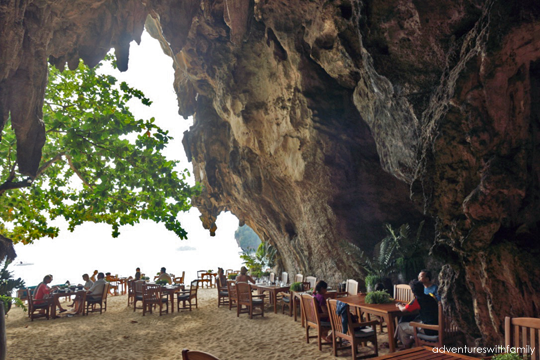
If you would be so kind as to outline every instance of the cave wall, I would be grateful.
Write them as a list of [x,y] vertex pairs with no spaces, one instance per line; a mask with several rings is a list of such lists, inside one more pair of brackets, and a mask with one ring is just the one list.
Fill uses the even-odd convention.
[[540,269],[533,260],[539,254],[538,169],[537,160],[540,82],[540,7],[535,1],[413,0],[357,1],[202,0],[92,1],[10,0],[0,4],[0,127],[10,115],[17,135],[20,173],[33,177],[37,169],[45,136],[41,115],[48,60],[58,67],[76,67],[79,57],[92,67],[113,47],[121,70],[128,68],[129,42],[139,41],[144,24],[174,61],[179,110],[182,116],[194,116],[194,126],[185,134],[184,144],[197,180],[205,187],[202,195],[192,201],[200,209],[204,226],[215,233],[218,213],[229,210],[279,249],[282,265],[287,271],[312,274],[333,282],[362,275],[357,264],[359,248],[369,252],[384,235],[383,224],[417,223],[427,216],[434,220],[436,233],[431,252],[446,264],[439,278],[444,304],[473,343],[501,344],[503,316],[539,316]]

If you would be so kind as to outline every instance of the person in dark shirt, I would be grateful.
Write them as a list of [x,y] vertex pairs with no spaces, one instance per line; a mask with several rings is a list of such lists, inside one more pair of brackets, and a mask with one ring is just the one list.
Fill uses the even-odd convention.
[[[415,320],[415,321],[432,325],[438,325],[438,302],[436,298],[432,293],[428,295],[424,293],[424,285],[420,282],[414,279],[410,284],[411,289],[415,297],[413,301],[407,305],[401,304],[395,305],[403,312],[412,312],[418,310],[419,314]],[[398,325],[398,337],[406,348],[410,347],[414,341],[413,337],[414,333],[412,326],[410,326],[410,322],[403,322]],[[425,330],[425,335],[437,335],[437,332],[432,330]]]

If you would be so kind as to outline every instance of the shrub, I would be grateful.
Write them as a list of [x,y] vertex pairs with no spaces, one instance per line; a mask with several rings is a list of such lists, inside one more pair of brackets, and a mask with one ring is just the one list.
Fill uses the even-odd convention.
[[301,282],[295,282],[290,285],[290,291],[295,291],[300,292],[298,291],[303,291],[303,283]]
[[161,285],[167,285],[168,283],[168,281],[166,280],[159,280],[155,281],[156,284]]
[[383,281],[382,277],[375,275],[372,274],[365,277],[365,284],[367,289],[371,289],[372,290],[374,289],[376,284]]
[[365,302],[368,304],[384,304],[389,303],[393,300],[390,299],[390,295],[385,291],[373,291],[369,293],[368,293],[365,298]]
[[237,276],[237,274],[229,274],[228,277],[229,280],[235,280]]
[[270,276],[270,272],[269,271],[265,271],[261,274],[264,276]]
[[530,357],[526,356],[519,356],[517,353],[513,352],[509,352],[511,353],[506,353],[497,355],[492,358],[492,360],[517,360],[530,359]]

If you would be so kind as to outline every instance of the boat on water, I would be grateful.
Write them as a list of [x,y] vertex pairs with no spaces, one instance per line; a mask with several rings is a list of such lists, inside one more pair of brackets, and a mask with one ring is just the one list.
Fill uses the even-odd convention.
[[34,263],[28,263],[20,261],[20,262],[13,264],[15,266],[25,266],[34,265]]

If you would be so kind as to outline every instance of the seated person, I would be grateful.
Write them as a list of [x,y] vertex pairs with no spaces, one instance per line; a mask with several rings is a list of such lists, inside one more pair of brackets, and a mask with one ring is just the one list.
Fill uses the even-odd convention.
[[140,280],[141,280],[141,272],[139,266],[138,268],[137,266],[135,275],[134,279],[135,281]]
[[164,267],[162,267],[160,271],[160,275],[159,276],[155,281],[166,280],[168,284],[172,284],[172,279],[170,275],[166,273],[166,268]]
[[247,268],[244,266],[243,265],[240,271],[240,276],[239,274],[236,278],[236,282],[248,282],[248,281],[254,284],[256,283],[254,279],[251,276],[247,275]]
[[[53,276],[51,275],[46,275],[43,280],[36,288],[33,296],[35,304],[42,304],[48,302],[51,297],[51,292],[56,290],[57,288],[56,286],[49,288],[48,284],[52,282]],[[53,305],[59,307],[59,312],[65,312],[66,310],[61,307],[60,303],[58,298],[56,298]]]
[[81,285],[83,286],[85,290],[89,290],[93,285],[93,281],[91,281],[88,274],[82,274],[84,275],[82,277],[84,281],[84,285],[80,284],[78,285],[81,286]]
[[418,281],[422,283],[424,287],[424,292],[426,295],[433,294],[439,302],[441,300],[439,295],[438,294],[438,285],[432,283],[432,276],[431,271],[430,271],[426,269],[422,269],[418,276]]
[[[410,284],[415,299],[406,305],[402,304],[395,304],[402,312],[412,312],[419,309],[419,314],[415,320],[422,323],[432,325],[438,325],[438,302],[433,294],[427,295],[424,292],[424,285],[420,282],[414,279]],[[402,322],[398,324],[398,336],[405,348],[411,347],[413,340],[414,332],[412,326],[410,326],[410,322]],[[437,335],[437,331],[429,330],[419,330],[427,335]]]
[[87,293],[87,297],[92,298],[98,298],[102,296],[104,288],[107,283],[105,279],[104,280],[105,276],[101,271],[97,276],[97,280],[88,291]]
[[219,283],[220,287],[227,289],[227,279],[225,275],[224,276],[224,272],[223,268],[218,268],[217,279],[217,280]]
[[326,282],[320,279],[316,285],[313,294],[317,304],[317,309],[319,313],[319,318],[321,323],[322,331],[322,336],[323,340],[327,342],[331,342],[332,340],[330,336],[328,336],[328,332],[331,328],[330,320],[329,315],[326,299],[327,290],[328,286]]
[[[105,275],[105,279],[108,283],[109,281],[109,292],[112,296],[117,295],[119,295],[118,290],[118,279],[116,276],[112,276],[110,272],[107,272]],[[112,283],[113,281],[114,283],[114,284]]]

